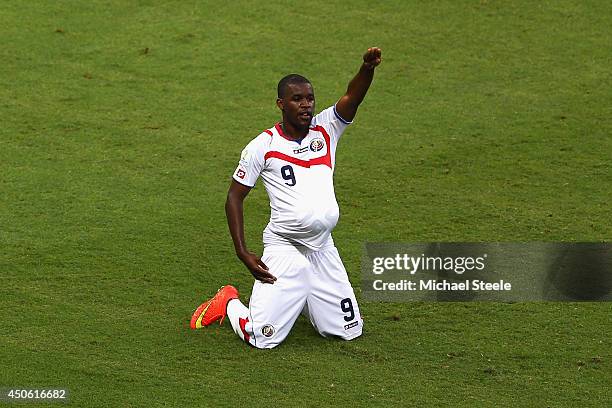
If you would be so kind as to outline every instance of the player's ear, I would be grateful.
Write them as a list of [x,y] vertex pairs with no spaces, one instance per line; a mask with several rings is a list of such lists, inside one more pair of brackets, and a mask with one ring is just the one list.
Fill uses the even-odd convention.
[[284,109],[283,102],[281,98],[277,98],[276,103],[277,107],[282,111],[284,111]]

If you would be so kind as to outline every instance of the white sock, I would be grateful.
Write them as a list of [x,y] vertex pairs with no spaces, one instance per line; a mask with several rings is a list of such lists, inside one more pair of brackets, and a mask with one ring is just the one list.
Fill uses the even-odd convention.
[[228,302],[226,312],[227,316],[235,333],[243,340],[249,344],[252,337],[248,334],[251,332],[252,322],[249,321],[249,309],[238,299],[233,299]]

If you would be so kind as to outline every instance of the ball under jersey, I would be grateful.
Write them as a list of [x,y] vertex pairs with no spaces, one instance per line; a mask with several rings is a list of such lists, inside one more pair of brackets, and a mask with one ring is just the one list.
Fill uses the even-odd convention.
[[331,232],[339,219],[339,210],[335,195],[333,183],[333,173],[335,165],[335,153],[338,141],[349,122],[341,118],[333,105],[313,117],[308,135],[299,141],[292,140],[283,134],[280,124],[266,130],[250,142],[242,152],[239,164],[233,175],[234,180],[246,186],[253,187],[260,176],[270,199],[271,217],[263,235],[264,245],[284,244],[301,245],[317,251],[331,242]]

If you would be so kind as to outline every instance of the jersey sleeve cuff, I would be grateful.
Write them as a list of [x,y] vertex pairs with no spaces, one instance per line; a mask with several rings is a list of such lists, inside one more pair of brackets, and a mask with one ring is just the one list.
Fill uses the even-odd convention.
[[334,116],[335,114],[336,118],[346,125],[348,125],[352,123],[352,121],[348,121],[341,117],[339,113],[338,113],[336,109],[336,105],[334,105],[333,108]]
[[234,180],[240,184],[250,188],[252,188],[254,187],[254,183],[253,185],[250,185],[243,180],[234,175],[232,176],[233,180]]

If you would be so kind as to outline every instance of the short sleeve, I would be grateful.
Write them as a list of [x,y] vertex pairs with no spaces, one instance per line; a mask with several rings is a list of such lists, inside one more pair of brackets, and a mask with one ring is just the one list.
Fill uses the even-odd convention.
[[269,144],[270,136],[264,133],[251,141],[243,150],[237,167],[233,175],[233,179],[240,183],[249,187],[253,187],[255,184],[263,168],[265,162],[264,158],[266,149]]
[[324,127],[336,141],[340,137],[348,125],[352,123],[351,121],[348,121],[341,117],[336,110],[336,106],[334,105],[319,113],[313,118],[312,125],[315,126],[319,125]]

